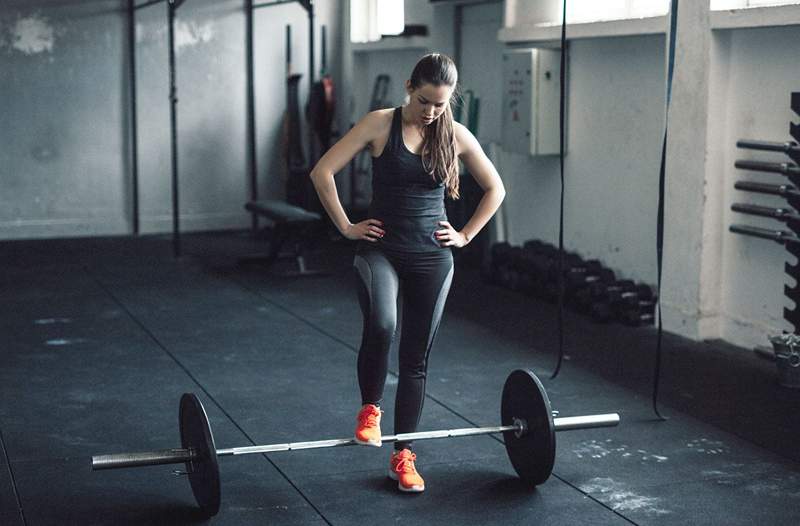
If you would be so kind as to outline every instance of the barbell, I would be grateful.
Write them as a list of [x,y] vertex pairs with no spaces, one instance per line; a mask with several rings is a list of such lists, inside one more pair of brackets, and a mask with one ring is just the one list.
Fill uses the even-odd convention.
[[[561,431],[616,426],[620,419],[617,413],[556,418],[544,387],[532,371],[519,369],[509,375],[503,387],[501,406],[501,425],[494,427],[477,427],[396,434],[382,437],[382,442],[387,443],[503,433],[506,450],[512,465],[518,475],[527,485],[534,487],[546,481],[552,473],[555,459],[555,431]],[[197,395],[186,392],[181,398],[179,406],[179,425],[182,447],[148,452],[97,455],[92,457],[92,470],[100,470],[168,464],[185,464],[193,494],[203,513],[208,516],[216,515],[220,509],[221,489],[217,457],[358,445],[353,438],[284,443],[217,449],[205,410]]]

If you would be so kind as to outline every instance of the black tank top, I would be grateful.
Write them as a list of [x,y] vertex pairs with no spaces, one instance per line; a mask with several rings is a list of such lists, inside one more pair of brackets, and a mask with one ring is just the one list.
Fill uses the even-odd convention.
[[435,180],[424,168],[421,156],[410,152],[403,141],[402,132],[402,117],[401,106],[394,110],[389,138],[380,156],[373,157],[372,198],[368,216],[384,222],[385,236],[377,242],[380,246],[407,252],[422,252],[442,250],[434,235],[435,231],[444,228],[438,222],[447,219],[444,203],[445,188],[443,183]]

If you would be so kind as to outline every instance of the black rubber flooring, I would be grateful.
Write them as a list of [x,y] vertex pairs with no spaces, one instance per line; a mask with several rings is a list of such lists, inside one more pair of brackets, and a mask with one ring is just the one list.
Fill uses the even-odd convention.
[[[561,416],[619,411],[623,421],[618,428],[560,432],[554,476],[533,492],[518,482],[500,437],[488,436],[419,442],[415,447],[428,490],[422,495],[403,495],[384,477],[390,449],[352,447],[221,458],[222,510],[207,522],[198,514],[187,480],[167,465],[92,473],[88,465],[92,454],[178,448],[177,411],[181,392],[196,392],[206,407],[218,448],[350,436],[359,402],[354,363],[362,326],[350,275],[351,245],[330,244],[311,261],[332,271],[327,277],[284,279],[258,268],[238,266],[235,259],[260,248],[245,232],[184,236],[184,258],[173,259],[169,237],[5,242],[0,250],[0,524],[362,524],[368,523],[457,524],[800,524],[800,467],[797,453],[799,393],[776,386],[774,366],[722,343],[693,343],[674,336],[666,336],[661,411],[670,418],[664,423],[653,418],[649,393],[655,331],[594,324],[570,312],[565,320],[567,359],[558,379],[547,379],[555,361],[554,306],[482,284],[472,269],[459,268],[429,369],[428,394],[420,430],[498,424],[501,387],[509,371],[523,366],[537,371]],[[394,355],[384,405],[384,431],[391,432],[396,364]]]

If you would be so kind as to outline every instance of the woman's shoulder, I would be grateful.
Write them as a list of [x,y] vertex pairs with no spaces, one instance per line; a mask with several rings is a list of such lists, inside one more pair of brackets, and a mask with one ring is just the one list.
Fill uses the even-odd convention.
[[456,155],[459,156],[475,148],[477,141],[475,137],[467,127],[457,121],[453,120],[453,133],[455,141]]
[[383,109],[379,109],[371,111],[364,118],[368,118],[378,125],[384,125],[382,126],[390,125],[394,116],[395,108],[387,108]]
[[371,135],[380,135],[386,131],[391,125],[394,111],[393,107],[388,109],[380,109],[371,111],[363,116],[359,124],[367,128],[371,131]]

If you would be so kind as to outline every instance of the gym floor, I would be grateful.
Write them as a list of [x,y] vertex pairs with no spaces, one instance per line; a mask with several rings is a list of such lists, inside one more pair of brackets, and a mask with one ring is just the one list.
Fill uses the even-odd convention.
[[[350,437],[359,403],[355,366],[362,324],[350,273],[353,245],[331,244],[310,261],[332,271],[327,277],[281,279],[260,268],[236,265],[236,258],[263,248],[243,232],[185,235],[183,259],[172,258],[170,237],[116,238],[5,242],[0,249],[0,358],[0,524],[178,524],[202,522],[187,480],[171,475],[175,465],[91,472],[88,459],[95,454],[179,447],[177,412],[181,393],[196,392],[206,407],[218,447]],[[569,311],[565,319],[567,359],[558,379],[548,379],[556,360],[555,307],[481,282],[476,271],[459,267],[430,363],[427,396],[420,430],[499,424],[501,387],[510,370],[529,367],[539,375],[560,415],[620,412],[619,427],[559,433],[554,476],[534,491],[522,486],[508,460],[500,435],[418,442],[415,447],[428,490],[420,495],[401,494],[385,476],[390,448],[351,447],[221,458],[222,507],[213,524],[562,524],[800,524],[799,392],[777,386],[774,365],[725,344],[695,343],[665,334],[661,408],[668,421],[655,421],[650,396],[655,329],[596,324]],[[384,432],[391,432],[396,366],[393,355],[385,405]]]

